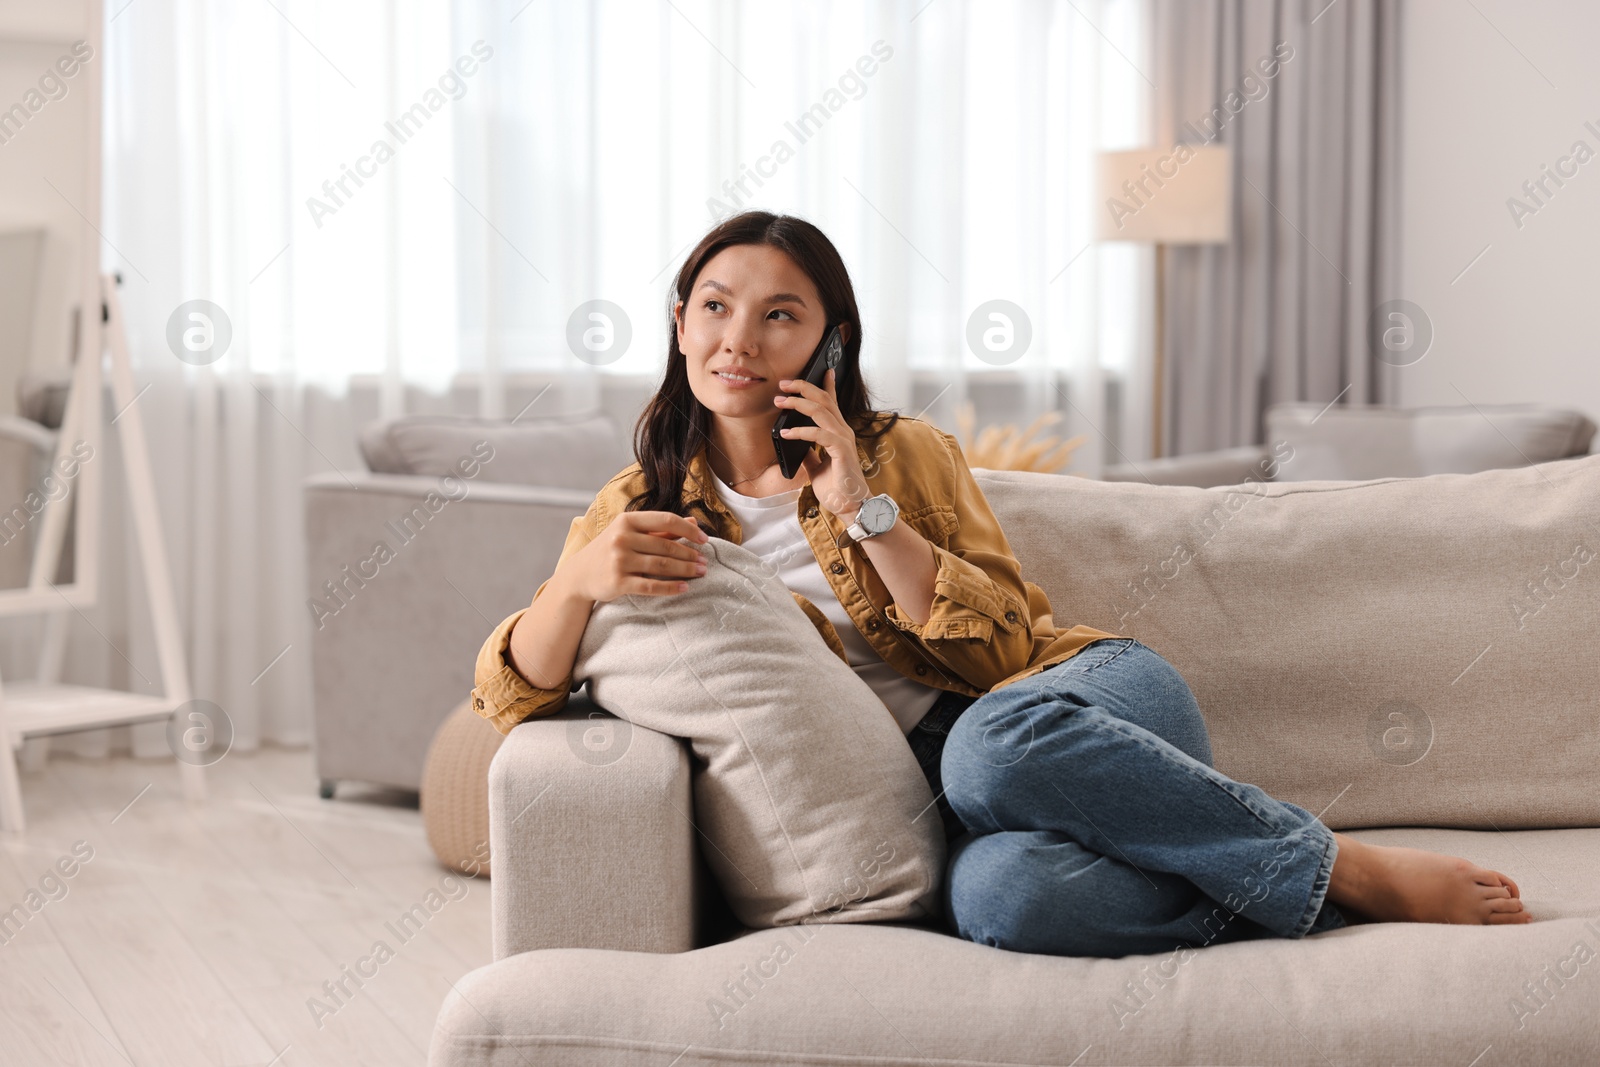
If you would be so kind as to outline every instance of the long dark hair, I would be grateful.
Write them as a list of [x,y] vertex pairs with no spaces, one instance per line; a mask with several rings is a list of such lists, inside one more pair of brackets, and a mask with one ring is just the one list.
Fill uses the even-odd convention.
[[677,341],[675,309],[681,300],[687,310],[695,281],[704,265],[725,248],[736,245],[768,245],[785,253],[808,275],[819,293],[828,326],[848,321],[850,329],[835,387],[840,410],[860,442],[880,437],[899,419],[898,413],[877,411],[871,401],[858,366],[863,333],[854,291],[840,254],[821,230],[801,218],[749,210],[730,217],[711,229],[690,253],[675,278],[668,297],[669,350],[663,380],[634,427],[634,451],[645,478],[646,490],[631,499],[626,510],[658,510],[686,516],[689,504],[705,502],[683,500],[683,483],[693,456],[710,444],[711,413],[698,401],[689,384],[685,357]]

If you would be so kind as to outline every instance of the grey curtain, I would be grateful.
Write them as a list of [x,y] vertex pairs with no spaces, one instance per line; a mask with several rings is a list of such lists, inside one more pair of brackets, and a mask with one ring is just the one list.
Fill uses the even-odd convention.
[[1389,0],[1152,0],[1154,126],[1158,144],[1221,144],[1230,147],[1233,173],[1233,238],[1227,245],[1169,247],[1165,257],[1165,363],[1162,440],[1169,455],[1261,442],[1265,407],[1289,400],[1365,404],[1391,401],[1394,369],[1379,361],[1369,341],[1368,321],[1377,305],[1397,298],[1398,200],[1398,3]]

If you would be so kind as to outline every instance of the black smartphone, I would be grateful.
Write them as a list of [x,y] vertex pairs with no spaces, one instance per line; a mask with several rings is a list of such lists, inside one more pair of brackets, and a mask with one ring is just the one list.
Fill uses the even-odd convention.
[[[792,478],[800,468],[805,454],[815,443],[809,440],[784,438],[780,432],[787,428],[816,425],[813,419],[795,409],[785,409],[779,415],[773,426],[772,435],[778,462],[785,478]],[[824,390],[824,377],[829,368],[837,369],[843,362],[843,345],[839,325],[835,325],[826,333],[811,357],[802,374],[803,379]],[[835,388],[839,388],[838,375],[836,371]]]

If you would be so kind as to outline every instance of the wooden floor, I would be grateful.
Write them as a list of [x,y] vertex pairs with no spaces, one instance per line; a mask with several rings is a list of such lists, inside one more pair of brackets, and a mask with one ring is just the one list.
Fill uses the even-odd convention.
[[[208,771],[209,801],[201,808],[184,804],[172,761],[51,757],[43,769],[22,775],[29,829],[23,836],[0,837],[0,913],[0,996],[0,1061],[25,1067],[60,1064],[186,1067],[424,1064],[432,1024],[452,981],[491,960],[488,882],[454,874],[438,864],[426,844],[418,811],[405,795],[343,785],[336,801],[319,800],[309,750],[270,749],[229,755]],[[93,855],[65,879],[56,868],[78,843],[78,855]],[[417,904],[424,919],[399,922]]]

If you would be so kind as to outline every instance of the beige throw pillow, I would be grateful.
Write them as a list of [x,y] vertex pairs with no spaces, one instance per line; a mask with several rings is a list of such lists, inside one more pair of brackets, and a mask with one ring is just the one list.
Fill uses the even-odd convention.
[[697,549],[707,558],[707,574],[690,582],[688,592],[666,596],[625,595],[594,607],[574,667],[574,680],[587,682],[593,701],[627,722],[687,740],[692,754],[694,811],[681,814],[693,818],[708,865],[738,919],[753,929],[793,924],[927,919],[936,916],[947,850],[934,798],[902,731],[874,691],[832,652],[785,586],[757,554],[715,536]]

